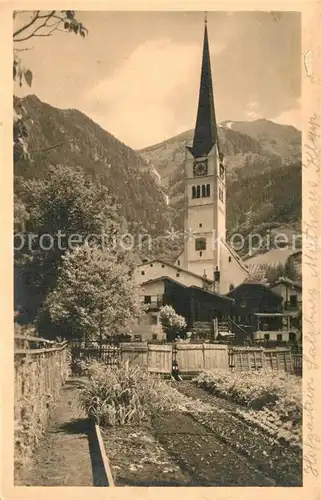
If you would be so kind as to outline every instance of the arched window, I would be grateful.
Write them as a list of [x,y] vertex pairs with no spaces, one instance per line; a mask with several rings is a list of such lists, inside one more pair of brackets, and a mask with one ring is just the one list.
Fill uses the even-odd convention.
[[196,198],[196,186],[192,186],[192,197],[193,199]]
[[197,189],[197,193],[196,197],[199,198],[201,197],[200,192],[200,187],[198,184]]
[[202,185],[202,197],[206,197],[206,186],[204,185]]
[[207,184],[206,189],[206,196],[209,197],[210,197],[210,184]]

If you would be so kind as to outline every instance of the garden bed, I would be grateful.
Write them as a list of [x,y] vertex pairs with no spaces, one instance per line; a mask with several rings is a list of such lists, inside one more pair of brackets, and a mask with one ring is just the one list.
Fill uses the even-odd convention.
[[[216,438],[213,433],[196,420],[188,413],[168,413],[162,412],[153,418],[150,424],[109,428],[102,430],[102,434],[107,455],[109,459],[114,480],[116,486],[272,486],[276,483],[267,477],[244,458]],[[202,411],[203,418],[208,413]]]
[[302,453],[301,449],[286,446],[266,431],[262,432],[262,428],[252,418],[253,411],[230,401],[219,398],[189,382],[177,383],[177,387],[184,395],[196,398],[207,404],[212,405],[212,412],[202,413],[194,413],[194,418],[213,432],[215,436],[224,443],[246,457],[261,471],[276,481],[277,485],[288,486],[302,486]]
[[[142,369],[128,364],[112,368],[93,363],[88,368],[88,384],[81,394],[81,406],[101,427],[106,450],[112,469],[116,485],[139,486],[286,486],[298,486],[302,484],[300,451],[283,446],[275,437],[252,424],[252,409],[241,406],[236,402],[222,399],[190,382],[166,382]],[[270,402],[271,396],[266,395]]]
[[185,473],[154,437],[151,427],[147,424],[138,426],[127,426],[111,428],[102,430],[102,435],[105,447],[110,463],[113,477],[116,486],[186,486],[190,484],[191,480],[189,475]]
[[180,466],[191,478],[194,485],[203,486],[274,486],[275,482],[269,478],[256,467],[229,446],[224,443],[209,429],[204,426],[202,420],[208,418],[213,419],[212,414],[207,412],[197,412],[194,419],[191,414],[186,413],[176,414],[159,414],[153,418],[154,435]]
[[230,404],[236,403],[234,414],[250,425],[257,427],[275,439],[281,444],[289,447],[299,454],[302,450],[302,392],[301,379],[287,373],[271,371],[234,373],[215,370],[201,373],[193,380],[194,384],[215,396],[228,400]]

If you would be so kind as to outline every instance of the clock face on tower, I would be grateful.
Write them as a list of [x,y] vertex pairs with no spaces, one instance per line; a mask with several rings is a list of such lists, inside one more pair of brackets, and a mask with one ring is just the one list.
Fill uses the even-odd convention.
[[207,161],[206,160],[202,161],[194,162],[193,169],[194,176],[198,176],[196,177],[203,176],[207,176],[208,170]]

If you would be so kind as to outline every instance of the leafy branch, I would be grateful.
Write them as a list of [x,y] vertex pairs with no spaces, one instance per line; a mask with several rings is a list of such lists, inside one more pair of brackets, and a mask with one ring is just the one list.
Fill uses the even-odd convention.
[[[30,49],[25,47],[21,48],[16,45],[36,37],[51,37],[56,31],[78,34],[83,38],[89,33],[84,25],[76,19],[75,11],[69,10],[55,11],[41,11],[37,10],[32,12],[26,11],[14,11],[13,18],[16,24],[21,20],[20,27],[17,27],[13,33],[14,50],[13,69],[13,80],[18,83],[21,88],[24,82],[30,87],[32,86],[33,74],[29,68],[25,68],[19,54]],[[14,112],[14,158],[17,160],[29,157],[27,142],[28,132],[24,117]],[[61,146],[60,144],[34,152],[43,152]],[[24,19],[26,14],[30,14],[28,20]]]
[[[88,31],[83,24],[76,19],[75,15],[75,11],[68,10],[64,11],[57,11],[53,10],[48,12],[38,11],[33,11],[31,20],[13,32],[13,39],[14,43],[22,42],[28,40],[33,37],[44,37],[51,36],[56,31],[74,32],[75,34],[79,34],[84,38],[88,33]],[[24,11],[16,11],[14,17],[16,19],[18,15],[24,13]]]

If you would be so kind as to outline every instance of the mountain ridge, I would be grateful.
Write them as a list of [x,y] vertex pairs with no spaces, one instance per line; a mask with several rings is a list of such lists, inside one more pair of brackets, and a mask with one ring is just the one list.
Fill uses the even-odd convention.
[[40,100],[37,96],[31,95],[24,98],[14,98],[14,105],[23,117],[29,131],[28,146],[31,157],[15,161],[15,175],[27,178],[43,178],[47,167],[51,164],[62,164],[67,163],[71,166],[80,166],[94,179],[98,179],[109,188],[111,193],[122,207],[122,213],[129,223],[131,232],[148,231],[152,236],[164,232],[168,226],[168,210],[164,193],[159,183],[151,172],[151,168],[147,160],[138,153],[101,127],[79,110],[69,109],[62,110]]
[[[184,166],[186,146],[193,136],[193,130],[189,130],[156,144],[140,150],[133,150],[80,111],[72,108],[62,110],[41,101],[37,96],[31,95],[24,98],[15,98],[15,106],[23,116],[30,131],[28,142],[31,158],[15,161],[15,175],[42,179],[49,164],[67,164],[71,166],[81,166],[87,174],[106,185],[121,206],[122,214],[128,222],[128,230],[134,234],[147,232],[154,238],[159,238],[160,253],[164,256],[167,252],[169,261],[180,251],[179,245],[171,247],[165,236],[167,230],[172,228],[183,229]],[[220,147],[225,156],[227,176],[227,221],[228,235],[238,231],[247,238],[251,232],[265,231],[268,227],[289,226],[299,231],[301,218],[301,133],[291,126],[282,126],[266,119],[249,122],[232,122],[231,129],[222,123],[218,128]],[[233,128],[243,128],[241,132]],[[257,124],[259,129],[253,129]]]

